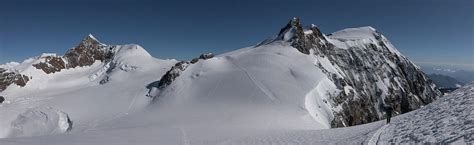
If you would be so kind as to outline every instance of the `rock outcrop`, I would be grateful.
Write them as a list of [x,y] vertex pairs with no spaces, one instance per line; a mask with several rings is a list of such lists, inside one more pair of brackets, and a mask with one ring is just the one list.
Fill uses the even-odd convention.
[[183,71],[190,65],[190,62],[186,61],[183,61],[176,63],[172,68],[165,73],[160,80],[157,87],[159,89],[163,89],[172,83],[181,73]]
[[[304,30],[301,25],[298,18],[294,18],[281,30],[278,36],[274,41],[285,41],[289,43],[299,51],[304,54],[313,55],[317,58],[316,66],[322,70],[342,92],[335,96],[330,96],[331,100],[330,103],[334,106],[338,106],[343,109],[334,112],[335,118],[332,122],[333,127],[349,126],[367,123],[379,120],[383,118],[384,110],[383,105],[388,104],[393,104],[394,108],[397,113],[405,113],[425,105],[435,100],[441,95],[429,78],[414,64],[396,50],[384,36],[371,27],[366,27],[354,29],[347,29],[342,31],[360,31],[361,35],[370,35],[366,37],[354,38],[340,38],[336,36],[326,36],[313,24],[309,29]],[[332,43],[336,43],[347,44],[342,47]]]
[[148,95],[150,97],[157,97],[150,94],[156,94],[155,92],[156,90],[154,89],[162,90],[164,89],[172,83],[176,78],[180,76],[182,72],[186,70],[186,69],[189,65],[197,63],[200,60],[206,60],[214,57],[214,54],[210,53],[203,53],[197,58],[195,58],[190,61],[181,61],[172,66],[171,69],[166,72],[156,84],[154,82],[152,86],[149,86],[149,90],[150,88]]
[[206,60],[214,57],[214,54],[210,53],[206,53],[202,54],[197,58],[192,59],[190,62],[193,64],[199,61],[199,59]]
[[79,67],[88,66],[92,65],[95,61],[100,61],[104,62],[112,58],[114,54],[110,51],[113,49],[113,46],[108,46],[99,42],[98,40],[91,35],[88,35],[75,47],[67,51],[64,56],[46,56],[42,58],[46,61],[34,64],[33,65],[35,68],[43,70],[44,72],[48,74],[52,73],[59,72],[64,69],[74,68]]
[[6,89],[9,85],[14,84],[20,86],[20,87],[24,87],[29,80],[29,77],[25,75],[22,75],[22,74],[10,71],[5,70],[7,69],[0,68],[0,92],[1,92]]

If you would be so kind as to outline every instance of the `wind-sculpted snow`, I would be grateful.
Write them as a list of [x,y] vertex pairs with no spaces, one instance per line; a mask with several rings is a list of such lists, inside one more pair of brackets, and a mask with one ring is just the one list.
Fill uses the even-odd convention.
[[[9,130],[8,137],[36,136],[41,135],[55,134],[59,133],[63,133],[72,129],[73,123],[70,119],[66,113],[57,110],[50,107],[38,107],[34,108],[31,108],[20,114],[19,114],[15,120],[11,122],[11,127]],[[5,129],[9,128],[2,128]]]

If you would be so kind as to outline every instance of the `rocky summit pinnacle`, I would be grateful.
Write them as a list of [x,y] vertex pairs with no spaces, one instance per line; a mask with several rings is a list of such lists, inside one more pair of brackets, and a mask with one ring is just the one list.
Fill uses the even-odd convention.
[[64,56],[46,56],[39,59],[44,59],[44,61],[32,65],[35,67],[42,70],[47,74],[62,71],[60,70],[65,69],[92,65],[96,61],[105,61],[111,58],[113,55],[108,46],[104,44],[99,42],[93,35],[89,34],[75,47],[67,51]]
[[334,111],[334,118],[331,122],[331,127],[351,126],[376,121],[383,118],[384,104],[388,103],[393,104],[396,112],[403,113],[414,110],[435,100],[440,96],[440,92],[436,90],[434,85],[422,71],[421,69],[404,56],[380,33],[374,28],[369,26],[356,28],[348,28],[331,34],[327,36],[323,34],[317,26],[313,24],[303,29],[299,19],[295,17],[288,22],[280,31],[275,39],[263,41],[256,47],[276,42],[281,42],[289,44],[303,54],[313,55],[316,59],[315,65],[320,68],[339,90],[344,90],[344,92],[330,97],[330,104],[342,109]]
[[[104,46],[106,45],[102,43],[96,38],[91,34],[90,34],[86,36],[79,45],[92,46],[96,45],[99,46]],[[99,48],[97,47],[90,47],[93,48]]]
[[310,26],[309,30],[305,30],[302,26],[300,22],[300,18],[295,17],[289,21],[280,31],[277,37],[274,41],[282,40],[288,42],[299,51],[305,54],[309,54],[310,53],[310,49],[317,47],[322,47],[326,48],[329,47],[326,39],[317,26],[313,24]]

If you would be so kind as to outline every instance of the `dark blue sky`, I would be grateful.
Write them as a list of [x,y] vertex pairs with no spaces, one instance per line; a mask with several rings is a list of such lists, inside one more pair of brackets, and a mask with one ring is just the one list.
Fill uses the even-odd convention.
[[109,44],[121,44],[134,43],[139,44],[145,48],[155,57],[164,59],[166,58],[189,59],[205,52],[221,53],[256,44],[261,41],[274,35],[294,16],[300,17],[303,24],[309,25],[314,22],[326,34],[348,27],[373,26],[389,38],[400,51],[419,64],[439,64],[463,67],[474,68],[473,27],[474,0],[398,0],[384,1],[378,0],[356,1],[349,0],[345,1],[337,0],[320,1],[314,0],[214,0],[210,1],[154,0],[137,0],[131,1],[109,0],[87,0],[83,1],[73,0],[0,0],[0,63],[11,61],[18,61],[47,52],[62,54],[68,49],[75,46],[82,38],[91,33],[102,42]]

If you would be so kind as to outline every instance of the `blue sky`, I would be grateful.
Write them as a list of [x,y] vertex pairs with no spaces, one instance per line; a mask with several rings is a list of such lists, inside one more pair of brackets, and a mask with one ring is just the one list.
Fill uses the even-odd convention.
[[473,14],[474,0],[396,0],[387,1],[377,0],[355,1],[332,0],[328,1],[308,0],[210,0],[196,1],[168,0],[164,1],[156,0],[137,0],[131,1],[105,0],[0,0],[0,63],[11,61],[21,61],[29,57],[51,52],[62,54],[68,49],[75,46],[85,36],[90,33],[103,42],[109,44],[121,44],[134,43],[139,44],[145,48],[155,57],[164,59],[169,58],[187,60],[205,52],[221,53],[253,45],[276,34],[293,16],[300,17],[303,24],[308,25],[314,22],[326,34],[349,27],[372,26],[382,33],[404,54],[419,64],[474,69],[474,52],[473,43],[474,39]]

